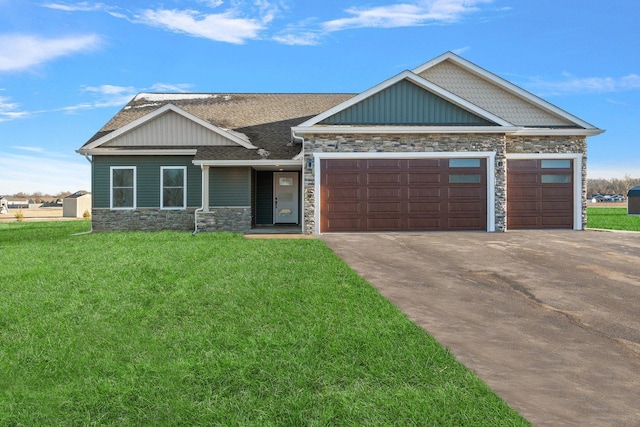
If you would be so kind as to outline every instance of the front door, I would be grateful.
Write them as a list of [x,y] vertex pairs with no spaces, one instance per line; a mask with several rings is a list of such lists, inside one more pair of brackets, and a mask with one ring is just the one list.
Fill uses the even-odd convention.
[[299,207],[298,184],[298,172],[278,172],[274,174],[274,223],[289,223],[298,224],[298,211]]

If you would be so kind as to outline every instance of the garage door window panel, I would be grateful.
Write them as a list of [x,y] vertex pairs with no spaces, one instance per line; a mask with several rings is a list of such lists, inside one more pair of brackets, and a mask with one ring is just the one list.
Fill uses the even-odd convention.
[[478,174],[450,174],[449,177],[449,183],[455,184],[462,183],[480,183],[481,181],[481,176]]
[[466,158],[462,159],[449,159],[449,168],[480,168],[481,164],[481,160],[472,158]]
[[541,184],[567,184],[571,183],[571,174],[541,174]]

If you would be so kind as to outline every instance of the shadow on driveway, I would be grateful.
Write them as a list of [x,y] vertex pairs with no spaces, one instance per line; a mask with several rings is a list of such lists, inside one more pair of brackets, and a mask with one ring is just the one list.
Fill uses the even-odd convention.
[[472,370],[509,404],[536,426],[578,425],[617,426],[640,426],[640,234],[588,231],[527,231],[502,233],[328,234],[321,237],[334,252],[444,346],[448,347],[459,360]]

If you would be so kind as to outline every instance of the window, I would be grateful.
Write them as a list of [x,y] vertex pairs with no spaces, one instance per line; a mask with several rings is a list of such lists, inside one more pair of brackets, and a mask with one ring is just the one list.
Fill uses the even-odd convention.
[[571,168],[571,160],[567,159],[565,160],[541,160],[541,168],[546,169],[544,168],[566,169]]
[[186,167],[161,167],[161,209],[186,209]]
[[111,209],[136,209],[136,167],[132,166],[124,167],[120,167],[112,166],[110,169],[110,205]]
[[478,174],[450,174],[449,177],[449,183],[480,183],[481,181],[481,176]]
[[541,183],[546,184],[552,184],[571,183],[571,175],[569,174],[543,174],[541,177]]
[[450,159],[449,162],[449,167],[452,168],[468,168],[472,167],[475,168],[480,167],[480,159],[468,158],[461,158],[459,159]]

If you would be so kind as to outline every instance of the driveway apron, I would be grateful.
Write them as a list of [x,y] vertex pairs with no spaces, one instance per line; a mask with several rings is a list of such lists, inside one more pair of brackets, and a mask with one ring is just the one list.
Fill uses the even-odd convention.
[[327,234],[321,237],[332,250],[426,331],[433,336],[535,426],[640,426],[640,234],[588,231],[528,231],[501,233],[481,233]]

